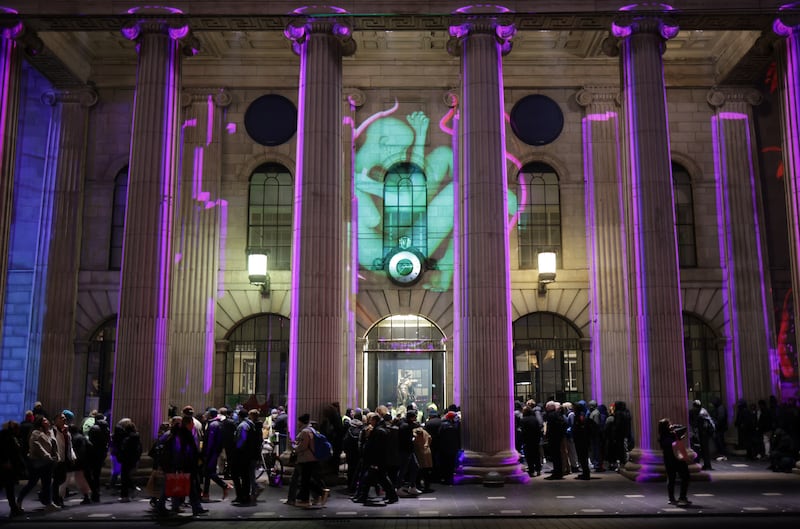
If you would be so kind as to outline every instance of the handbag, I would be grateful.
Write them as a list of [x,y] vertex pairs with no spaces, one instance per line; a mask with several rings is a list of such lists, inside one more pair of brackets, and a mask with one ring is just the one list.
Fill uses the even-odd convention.
[[190,475],[187,473],[176,472],[178,473],[172,473],[166,474],[165,495],[168,497],[185,497],[190,495]]
[[673,453],[675,457],[678,461],[688,461],[689,457],[685,444],[683,439],[677,439],[672,443],[672,447]]

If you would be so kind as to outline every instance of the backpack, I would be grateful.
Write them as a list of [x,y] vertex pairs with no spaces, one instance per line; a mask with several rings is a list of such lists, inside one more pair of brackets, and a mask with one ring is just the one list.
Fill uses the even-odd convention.
[[105,454],[108,449],[110,438],[109,440],[110,434],[108,426],[104,421],[98,421],[89,429],[88,436],[89,441],[95,452]]
[[333,453],[332,446],[327,437],[314,429],[311,429],[314,438],[313,449],[315,459],[319,461],[327,461],[332,457]]

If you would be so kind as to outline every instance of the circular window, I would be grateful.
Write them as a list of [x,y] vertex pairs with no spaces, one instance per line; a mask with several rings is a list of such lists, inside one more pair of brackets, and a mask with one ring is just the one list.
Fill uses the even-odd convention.
[[511,127],[517,137],[526,144],[539,146],[548,144],[557,139],[563,129],[564,121],[563,114],[558,104],[550,98],[540,94],[526,96],[519,100],[514,106],[511,112]]
[[261,96],[252,102],[245,113],[244,122],[248,134],[257,143],[267,146],[276,146],[285,143],[295,134],[297,127],[297,108],[291,101],[281,95],[272,94]]

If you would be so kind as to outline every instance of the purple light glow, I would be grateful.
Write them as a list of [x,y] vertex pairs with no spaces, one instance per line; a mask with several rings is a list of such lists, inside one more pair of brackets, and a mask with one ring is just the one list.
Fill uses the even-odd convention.
[[127,14],[133,14],[140,13],[148,15],[165,14],[183,14],[183,11],[177,8],[166,6],[139,6],[128,9]]
[[[453,277],[453,311],[454,315],[452,336],[453,352],[453,388],[454,402],[461,403],[461,381],[460,377],[461,345],[461,313],[462,307],[460,283],[461,274],[455,273]],[[454,270],[459,270],[461,260],[460,237],[462,217],[458,193],[454,193],[453,209],[454,207],[453,238],[454,252],[453,256]],[[453,154],[453,169],[452,173],[454,189],[460,189],[460,164],[459,139],[457,134],[452,134],[451,139],[451,146]],[[453,130],[459,130],[460,113],[457,104],[452,108],[456,109],[453,118]]]
[[228,133],[228,134],[232,135],[236,133],[237,131],[237,124],[233,122],[231,122],[227,124],[225,128]]
[[290,13],[295,14],[345,14],[349,12],[343,8],[338,7],[334,6],[324,5],[310,5],[297,8]]
[[[591,229],[587,229],[587,245],[591,263],[598,263],[597,250],[595,242],[596,236],[595,185],[591,121],[599,120],[595,113],[582,118],[583,141],[584,179],[586,187],[585,206],[587,220],[591,223]],[[590,266],[590,277],[593,283],[593,287],[589,289],[591,315],[590,319],[592,336],[591,362],[592,368],[592,394],[597,402],[604,402],[602,388],[601,364],[600,359],[602,355],[601,340],[597,330],[599,326],[598,275],[596,266]]]
[[205,331],[206,337],[204,361],[204,379],[203,392],[210,395],[213,385],[214,359],[215,355],[215,340],[214,336],[215,326],[215,299],[212,297],[207,300],[206,319],[206,329]]
[[508,8],[500,5],[492,4],[473,4],[456,9],[453,13],[462,14],[484,14],[511,13],[512,11]]
[[674,9],[671,5],[663,3],[653,2],[644,2],[640,3],[632,4],[619,8],[619,11],[629,12],[632,11],[651,11],[664,12],[673,11]]
[[224,270],[227,270],[226,263],[227,226],[228,224],[228,202],[223,199],[218,199],[215,203],[220,209],[220,231],[218,279],[217,284],[217,297],[220,298],[224,297],[226,293],[225,291]]

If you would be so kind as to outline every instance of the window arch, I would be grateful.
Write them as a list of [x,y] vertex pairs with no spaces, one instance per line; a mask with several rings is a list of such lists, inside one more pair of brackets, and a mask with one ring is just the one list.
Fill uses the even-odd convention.
[[274,314],[259,314],[243,321],[229,332],[225,366],[225,403],[230,406],[246,402],[254,398],[262,407],[275,407],[285,404],[288,397],[289,318]]
[[274,270],[289,270],[291,261],[293,189],[293,179],[288,169],[281,164],[273,163],[265,163],[256,168],[250,177],[248,211],[248,231],[247,250],[267,251],[269,258],[269,269]]
[[574,402],[583,397],[585,385],[580,343],[581,335],[573,324],[559,315],[546,312],[535,312],[519,318],[513,325],[515,399],[523,401],[532,398],[539,403],[553,398],[559,402],[570,401]]
[[690,173],[680,164],[672,161],[673,188],[675,204],[675,228],[677,243],[679,263],[681,267],[697,267],[693,203],[692,183]]
[[561,223],[559,177],[553,168],[545,163],[534,162],[525,165],[519,173],[520,188],[526,188],[525,200],[521,207],[517,231],[518,235],[519,265],[521,269],[535,269],[538,265],[537,256],[540,251],[554,251],[560,260],[561,254]]
[[689,400],[699,400],[704,403],[710,402],[713,397],[721,397],[721,377],[720,354],[717,337],[712,328],[699,318],[694,315],[683,313],[684,337],[684,349]]
[[113,197],[111,229],[109,251],[109,270],[121,270],[124,238],[124,232],[126,212],[128,184],[128,166],[124,166],[115,177]]
[[115,316],[108,319],[100,325],[91,337],[88,346],[86,372],[86,383],[85,404],[87,412],[94,409],[104,413],[111,409],[115,361],[116,329],[117,318]]
[[408,243],[427,256],[427,192],[426,177],[420,168],[414,164],[408,163],[400,163],[392,166],[387,173],[384,182],[383,221],[383,251],[385,255],[393,249],[400,245],[401,238],[407,238]]

